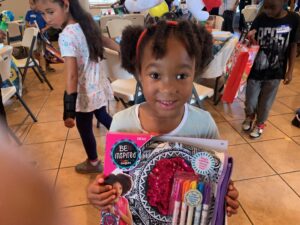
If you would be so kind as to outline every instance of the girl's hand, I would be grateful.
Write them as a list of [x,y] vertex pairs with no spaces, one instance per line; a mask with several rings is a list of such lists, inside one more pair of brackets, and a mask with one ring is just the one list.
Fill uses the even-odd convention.
[[286,85],[290,83],[292,79],[292,73],[288,71],[285,75],[285,77],[283,83],[284,84]]
[[68,118],[64,121],[65,127],[69,128],[73,128],[75,125],[75,120],[72,118]]
[[255,35],[257,31],[254,29],[250,31],[249,31],[247,35],[247,39],[249,40],[250,44],[257,45],[258,44],[256,40],[255,39]]
[[91,204],[95,207],[100,210],[104,210],[105,209],[109,210],[111,205],[113,205],[113,201],[116,197],[116,190],[111,187],[113,186],[109,185],[105,185],[104,182],[104,176],[105,175],[101,174],[96,177],[96,178],[88,187],[87,192],[87,196]]
[[237,213],[238,211],[239,206],[238,197],[239,194],[237,190],[234,186],[233,182],[230,180],[226,197],[227,209],[226,207],[227,214],[230,218],[230,216]]

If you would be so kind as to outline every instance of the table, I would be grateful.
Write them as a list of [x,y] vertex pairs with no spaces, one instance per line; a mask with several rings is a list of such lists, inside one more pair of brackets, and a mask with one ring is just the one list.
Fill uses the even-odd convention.
[[208,65],[201,76],[201,78],[208,79],[216,79],[215,83],[214,92],[214,99],[213,99],[215,104],[218,104],[219,100],[218,95],[223,88],[223,84],[219,89],[219,80],[225,72],[226,70],[226,65],[235,47],[238,42],[238,37],[233,36],[233,37],[228,40],[219,52],[215,55],[213,59]]

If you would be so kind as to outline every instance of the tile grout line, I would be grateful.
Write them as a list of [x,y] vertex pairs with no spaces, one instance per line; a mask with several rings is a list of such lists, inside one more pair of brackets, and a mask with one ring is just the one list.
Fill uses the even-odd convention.
[[66,145],[68,138],[67,140],[70,130],[69,128],[68,130],[65,138],[65,142],[63,148],[62,154],[60,158],[59,165],[58,163],[58,168],[54,184],[54,188],[56,188],[57,181],[58,175],[60,171],[61,168],[60,168],[64,154]]
[[283,133],[296,144],[299,145],[299,143],[298,143],[294,140],[292,136],[290,136],[283,131],[273,123],[272,122],[268,120],[269,122],[270,123],[275,127],[281,132]]
[[251,219],[250,217],[240,202],[239,200],[239,204],[241,208],[245,214],[251,224],[251,225],[255,225],[254,224]]
[[24,143],[26,139],[34,124],[37,124],[38,122],[38,116],[42,109],[46,103],[49,97],[49,93],[48,96],[43,103],[41,107],[37,113],[36,115],[37,121],[37,122],[33,122],[31,125],[31,126],[28,131],[23,140],[22,144],[26,144]]
[[292,186],[290,186],[288,182],[279,174],[279,176],[286,185],[299,197],[297,198],[300,198],[300,194],[298,194],[296,190],[294,190]]

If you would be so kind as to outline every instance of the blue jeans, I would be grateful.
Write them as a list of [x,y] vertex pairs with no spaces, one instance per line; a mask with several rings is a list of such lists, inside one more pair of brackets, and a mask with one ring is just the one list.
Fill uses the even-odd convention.
[[265,122],[267,119],[270,110],[272,106],[276,96],[278,88],[280,84],[281,80],[279,79],[263,80],[259,80],[249,79],[247,80],[246,93],[245,110],[246,116],[252,116],[256,115],[257,117],[257,124],[261,124]]

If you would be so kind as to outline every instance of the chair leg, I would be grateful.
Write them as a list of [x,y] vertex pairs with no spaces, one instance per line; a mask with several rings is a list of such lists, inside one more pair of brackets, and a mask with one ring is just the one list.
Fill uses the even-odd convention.
[[120,100],[122,104],[124,107],[124,108],[128,108],[128,106],[124,100],[120,98]]
[[44,80],[47,84],[51,91],[52,89],[53,91],[53,88],[51,84],[47,78],[46,77],[45,73],[41,68],[40,66],[36,65],[37,68],[39,72],[42,76]]
[[18,93],[16,91],[16,96],[21,103],[29,114],[35,123],[36,121],[37,123],[37,119],[36,118],[31,111],[24,101]]
[[203,103],[199,98],[199,96],[195,88],[196,87],[193,87],[192,94],[193,94],[196,101],[196,104],[200,107],[198,108],[204,109],[204,107]]
[[20,140],[12,130],[8,127],[7,128],[8,132],[11,136],[16,142],[20,147],[22,144],[22,142]]
[[32,69],[37,77],[40,81],[42,83],[44,83],[43,79],[42,79],[34,67],[32,67]]

